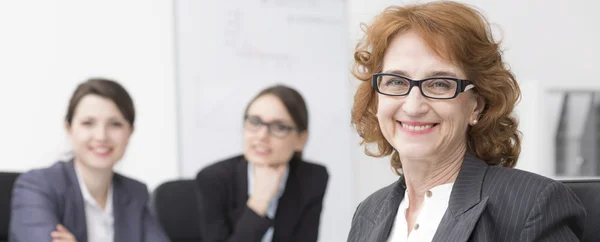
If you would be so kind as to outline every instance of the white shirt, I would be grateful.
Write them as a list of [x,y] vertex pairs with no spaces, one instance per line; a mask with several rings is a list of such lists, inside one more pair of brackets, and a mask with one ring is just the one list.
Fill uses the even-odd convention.
[[404,197],[400,204],[388,242],[417,242],[432,241],[441,220],[447,210],[453,183],[443,184],[430,189],[424,196],[424,200],[415,224],[409,236],[406,218],[406,211],[409,205],[409,200],[408,191],[405,191]]
[[[289,172],[289,165],[284,172],[283,177],[282,177],[278,188],[277,193],[273,199],[271,200],[266,212],[266,214],[270,219],[274,219],[278,204],[279,199],[282,195],[285,189],[285,184],[286,186],[287,179]],[[248,170],[247,168],[248,176],[248,195],[250,196],[252,193],[254,181],[254,177],[253,168],[252,164],[248,163]],[[263,236],[262,242],[271,242],[273,235],[273,227],[271,226]]]
[[77,169],[75,169],[80,189],[83,196],[87,229],[87,242],[114,242],[114,225],[113,202],[113,190],[112,183],[109,189],[105,209],[102,209],[96,201],[91,195],[86,186],[82,178],[77,171]]

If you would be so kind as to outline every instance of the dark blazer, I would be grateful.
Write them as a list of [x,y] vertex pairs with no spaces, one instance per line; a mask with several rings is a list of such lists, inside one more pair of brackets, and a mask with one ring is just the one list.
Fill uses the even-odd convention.
[[[63,224],[75,237],[78,242],[87,242],[87,228],[84,201],[76,175],[73,162],[58,162],[48,168],[32,170],[21,175],[15,183],[12,199],[12,210],[9,235],[9,242],[51,242],[50,233],[55,230],[57,224]],[[165,242],[169,241],[154,216],[150,213],[148,205],[149,194],[145,184],[115,173],[113,180],[114,242]]]
[[317,241],[323,199],[328,181],[328,173],[325,167],[300,160],[292,160],[289,164],[289,172],[285,190],[281,197],[273,220],[262,217],[246,206],[248,195],[247,161],[241,155],[215,163],[205,168],[198,173],[196,180],[198,184],[203,241],[211,242],[220,241],[230,241],[259,242],[270,226],[274,225],[273,242],[301,241],[306,242]]
[[[450,241],[454,242],[475,241],[578,241],[582,238],[586,212],[583,206],[573,192],[561,183],[542,176],[520,170],[487,165],[487,164],[471,155],[467,155],[452,189],[448,208],[442,219],[432,241]],[[372,194],[359,205],[353,217],[351,229],[347,241],[358,242],[368,241],[372,242],[386,241],[389,235],[400,203],[406,191],[401,178],[400,180]]]

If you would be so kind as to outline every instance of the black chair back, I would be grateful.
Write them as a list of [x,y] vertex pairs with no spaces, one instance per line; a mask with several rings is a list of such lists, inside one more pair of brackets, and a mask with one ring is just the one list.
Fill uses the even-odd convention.
[[8,241],[8,234],[10,218],[11,205],[11,201],[13,186],[16,180],[20,173],[12,173],[0,172],[0,242],[4,242]]
[[583,204],[587,213],[583,239],[581,241],[588,242],[596,242],[600,241],[600,179],[586,179],[584,180],[563,180],[561,181],[569,187],[576,195]]
[[199,215],[199,208],[196,185],[194,180],[177,180],[164,183],[155,189],[154,194],[154,208],[159,221],[172,242],[197,242],[201,241],[201,237]]

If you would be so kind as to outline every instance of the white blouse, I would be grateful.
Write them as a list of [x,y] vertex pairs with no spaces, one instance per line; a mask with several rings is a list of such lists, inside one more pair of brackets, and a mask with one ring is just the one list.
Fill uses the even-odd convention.
[[108,194],[105,209],[102,209],[101,207],[91,195],[86,186],[82,178],[77,171],[77,169],[75,169],[80,189],[83,196],[87,229],[87,242],[114,242],[114,225],[113,202],[113,188],[111,183]]
[[424,202],[416,220],[416,222],[409,235],[406,218],[406,214],[409,204],[409,200],[408,191],[405,191],[404,197],[400,204],[388,242],[418,242],[432,241],[441,220],[447,210],[451,192],[453,187],[453,183],[443,184],[430,189],[424,196]]

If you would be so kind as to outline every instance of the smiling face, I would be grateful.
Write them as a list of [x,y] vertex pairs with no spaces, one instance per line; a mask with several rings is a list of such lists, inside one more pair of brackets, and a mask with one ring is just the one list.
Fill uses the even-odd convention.
[[[377,116],[382,133],[386,139],[398,152],[401,158],[418,159],[437,158],[445,156],[457,150],[466,150],[466,132],[469,124],[476,120],[483,107],[483,101],[472,91],[461,93],[454,99],[441,100],[431,99],[423,96],[418,87],[413,87],[407,96],[389,96],[378,94]],[[394,37],[385,53],[383,61],[383,72],[397,74],[414,80],[418,80],[434,77],[449,77],[461,79],[467,79],[462,70],[455,65],[440,57],[432,50],[428,46],[418,34],[409,31]]]
[[[287,163],[292,157],[296,151],[302,151],[306,140],[306,131],[299,132],[295,130],[296,125],[285,106],[277,96],[268,94],[259,97],[250,105],[246,114],[247,117],[244,123],[244,157],[251,163],[259,165],[274,165]],[[268,124],[272,128],[267,128]]]
[[89,169],[102,170],[111,170],[116,163],[121,159],[125,151],[133,130],[133,128],[125,118],[115,103],[110,99],[97,95],[89,94],[82,97],[75,109],[72,121],[66,123],[66,129],[72,143],[75,155],[75,162]]

